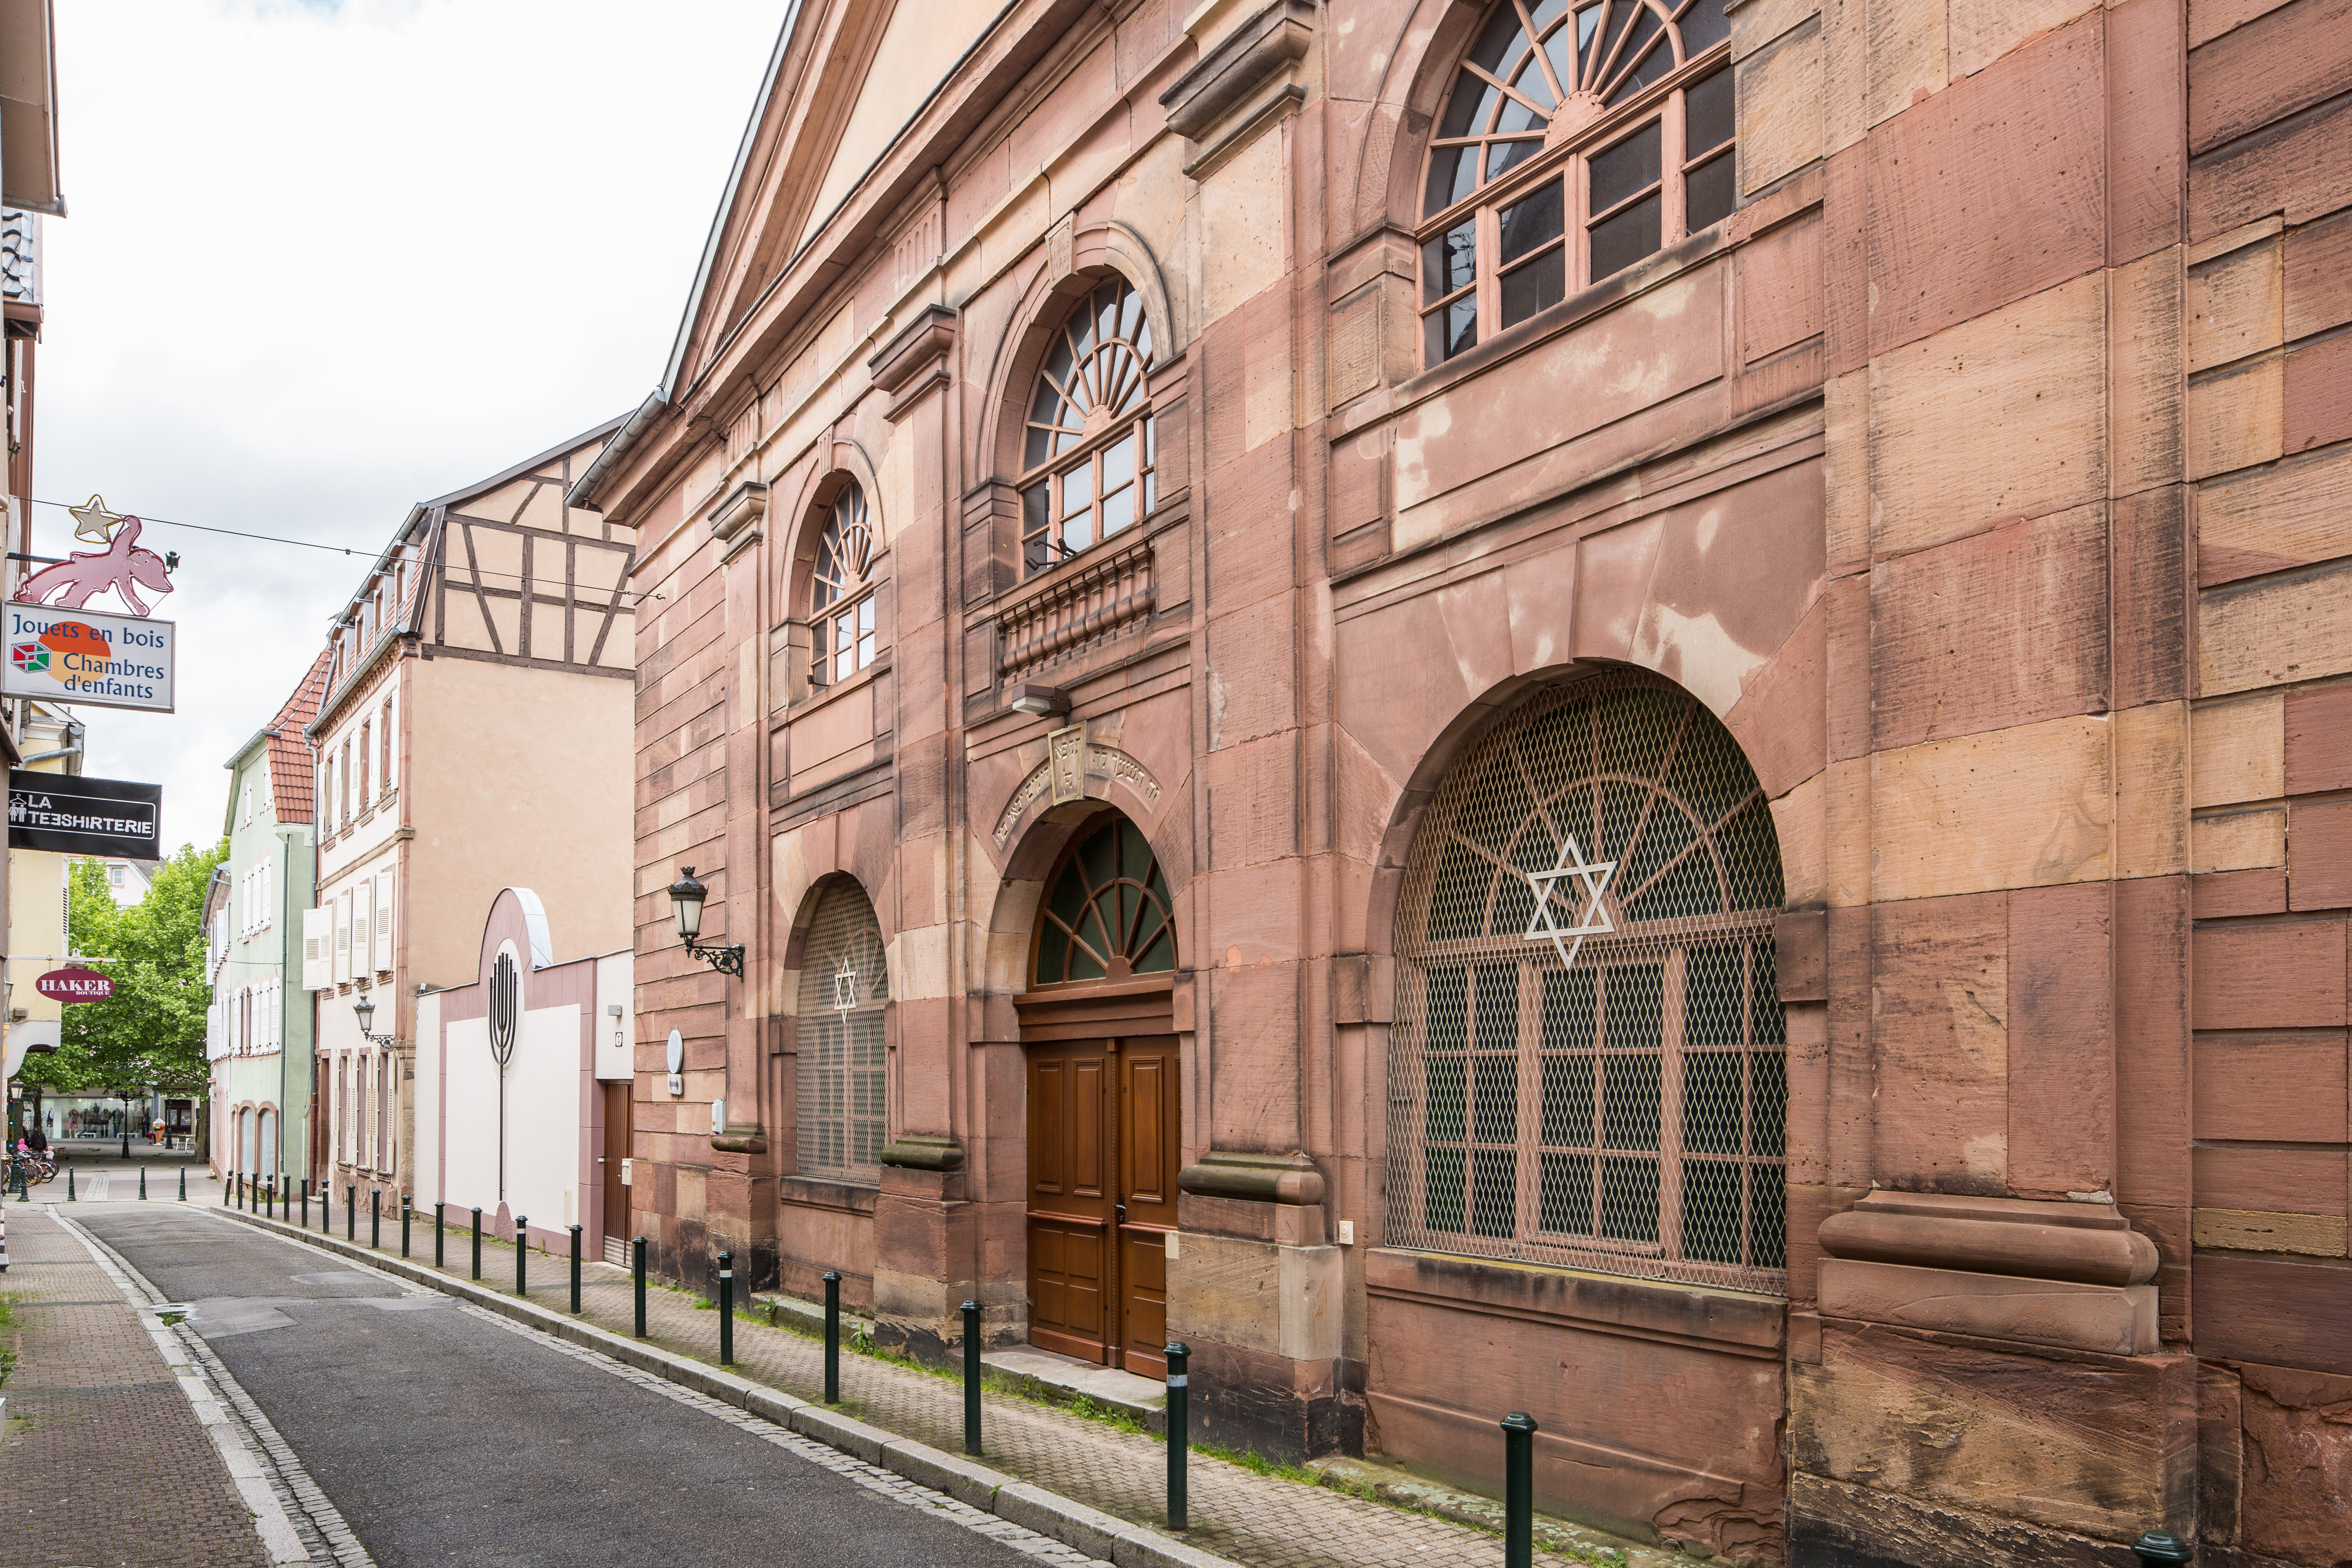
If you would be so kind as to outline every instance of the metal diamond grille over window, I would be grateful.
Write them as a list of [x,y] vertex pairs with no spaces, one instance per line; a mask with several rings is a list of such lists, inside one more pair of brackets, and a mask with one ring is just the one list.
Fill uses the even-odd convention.
[[823,892],[803,950],[796,1030],[796,1172],[804,1177],[863,1185],[877,1185],[886,1134],[886,1007],[889,998],[887,966],[877,918],[863,889],[844,880]]
[[1640,676],[1611,676],[1539,693],[1515,709],[1452,767],[1417,830],[1397,919],[1397,1006],[1391,1049],[1387,1240],[1390,1244],[1779,1294],[1784,1288],[1785,1029],[1773,982],[1772,933],[1783,890],[1769,805],[1730,733],[1690,695]]

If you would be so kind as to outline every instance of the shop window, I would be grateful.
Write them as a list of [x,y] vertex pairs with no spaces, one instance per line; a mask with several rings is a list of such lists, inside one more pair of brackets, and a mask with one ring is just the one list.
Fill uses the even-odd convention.
[[1723,0],[1601,0],[1572,8],[1567,0],[1501,0],[1463,61],[1430,147],[1421,235],[1423,359],[1433,366],[1730,214],[1735,203],[1734,95]]
[[1153,360],[1150,332],[1140,296],[1122,279],[1105,282],[1083,300],[1055,332],[1039,374],[1024,433],[1021,489],[1024,575],[1034,576],[1123,531],[1147,517],[1156,501],[1155,426],[1149,409],[1147,379]]
[[803,950],[797,1019],[797,1173],[803,1176],[861,1185],[877,1185],[886,1133],[886,1009],[890,998],[887,962],[877,919],[863,889],[843,881],[823,892]]
[[1086,836],[1055,877],[1040,919],[1034,982],[1039,985],[1129,977],[1137,974],[1171,972],[1176,966],[1170,890],[1148,840],[1131,822],[1118,817]]
[[1629,677],[1545,692],[1521,705],[1449,771],[1416,834],[1397,919],[1397,1003],[1391,1046],[1388,1237],[1391,1244],[1774,1293],[1784,1289],[1785,1029],[1774,984],[1772,931],[1783,892],[1770,813],[1752,770],[1727,730],[1688,694]]
[[813,652],[810,683],[813,689],[830,687],[873,665],[879,651],[874,543],[866,500],[854,480],[832,503],[818,542],[812,577],[811,616]]

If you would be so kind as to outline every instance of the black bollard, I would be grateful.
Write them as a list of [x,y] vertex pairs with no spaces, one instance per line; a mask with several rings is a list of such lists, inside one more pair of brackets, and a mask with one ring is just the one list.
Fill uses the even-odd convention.
[[381,1250],[381,1187],[371,1186],[371,1248]]
[[401,1205],[401,1257],[404,1259],[410,1257],[413,1201],[411,1194],[403,1193]]
[[2189,1563],[2194,1556],[2190,1544],[2179,1536],[2168,1531],[2151,1531],[2144,1533],[2132,1543],[2131,1549],[2143,1568],[2168,1568],[2171,1565]]
[[356,1184],[347,1184],[347,1240],[355,1242],[356,1235]]
[[67,1196],[68,1202],[78,1201],[78,1197],[75,1184],[75,1173],[72,1168],[68,1165],[68,1188]]
[[445,1204],[437,1201],[435,1206],[435,1266],[437,1270],[444,1266],[446,1232],[444,1221]]
[[571,1249],[570,1254],[570,1310],[576,1315],[582,1313],[582,1248],[583,1226],[577,1223],[569,1226]]
[[527,1220],[518,1214],[515,1224],[516,1269],[515,1293],[520,1297],[527,1295],[526,1273],[528,1250]]
[[148,1196],[147,1191],[146,1170],[142,1165],[139,1173],[139,1197],[140,1201],[145,1201]]
[[331,1236],[331,1181],[322,1178],[320,1182],[317,1195],[320,1215],[321,1235]]
[[310,1178],[303,1178],[300,1183],[300,1224],[302,1228],[307,1229],[310,1201]]
[[968,1454],[978,1455],[982,1452],[982,1440],[980,1306],[975,1300],[967,1300],[961,1306],[963,1345],[964,1448]]
[[1505,1568],[1532,1568],[1532,1440],[1538,1425],[1524,1412],[1514,1412],[1500,1422],[1506,1439],[1506,1467]]
[[275,1205],[278,1184],[277,1179],[273,1176],[268,1180],[264,1194],[264,1217],[276,1219]]
[[478,1282],[481,1277],[481,1209],[478,1206],[472,1209],[472,1238],[471,1278]]
[[186,1168],[184,1164],[180,1169],[178,1200],[183,1202],[186,1201]]
[[827,1270],[823,1277],[824,1287],[824,1398],[827,1405],[839,1402],[840,1276],[836,1270]]
[[718,1280],[719,1323],[719,1365],[725,1366],[732,1363],[733,1320],[733,1286],[732,1252],[722,1249],[718,1255]]
[[647,1338],[646,1319],[646,1238],[641,1235],[631,1238],[635,1313],[634,1336],[640,1339]]
[[1188,1377],[1189,1348],[1184,1342],[1171,1341],[1165,1348],[1167,1369],[1166,1385],[1167,1510],[1169,1528],[1179,1531],[1188,1530]]

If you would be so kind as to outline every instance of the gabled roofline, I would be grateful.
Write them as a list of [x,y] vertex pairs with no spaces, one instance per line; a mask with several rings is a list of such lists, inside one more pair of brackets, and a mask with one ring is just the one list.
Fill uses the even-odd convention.
[[396,534],[393,542],[396,546],[406,531],[426,509],[448,509],[495,489],[618,428],[630,416],[625,414],[614,417],[489,478],[428,501],[416,503],[401,534]]
[[679,327],[656,395],[666,404],[675,397],[678,373],[716,259],[727,220],[731,213],[803,7],[800,0],[790,0],[707,237]]

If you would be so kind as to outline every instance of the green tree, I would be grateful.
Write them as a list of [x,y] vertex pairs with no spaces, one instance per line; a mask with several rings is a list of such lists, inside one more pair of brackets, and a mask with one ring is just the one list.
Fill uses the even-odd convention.
[[210,995],[205,971],[204,901],[214,870],[229,854],[227,839],[203,852],[188,845],[163,863],[143,899],[129,908],[117,907],[108,889],[101,863],[86,859],[72,863],[68,884],[69,940],[75,952],[91,956],[84,962],[114,979],[114,994],[106,1001],[65,1005],[58,1050],[27,1058],[21,1076],[57,1093],[132,1086],[202,1095],[209,1077],[205,1050],[205,1016]]

